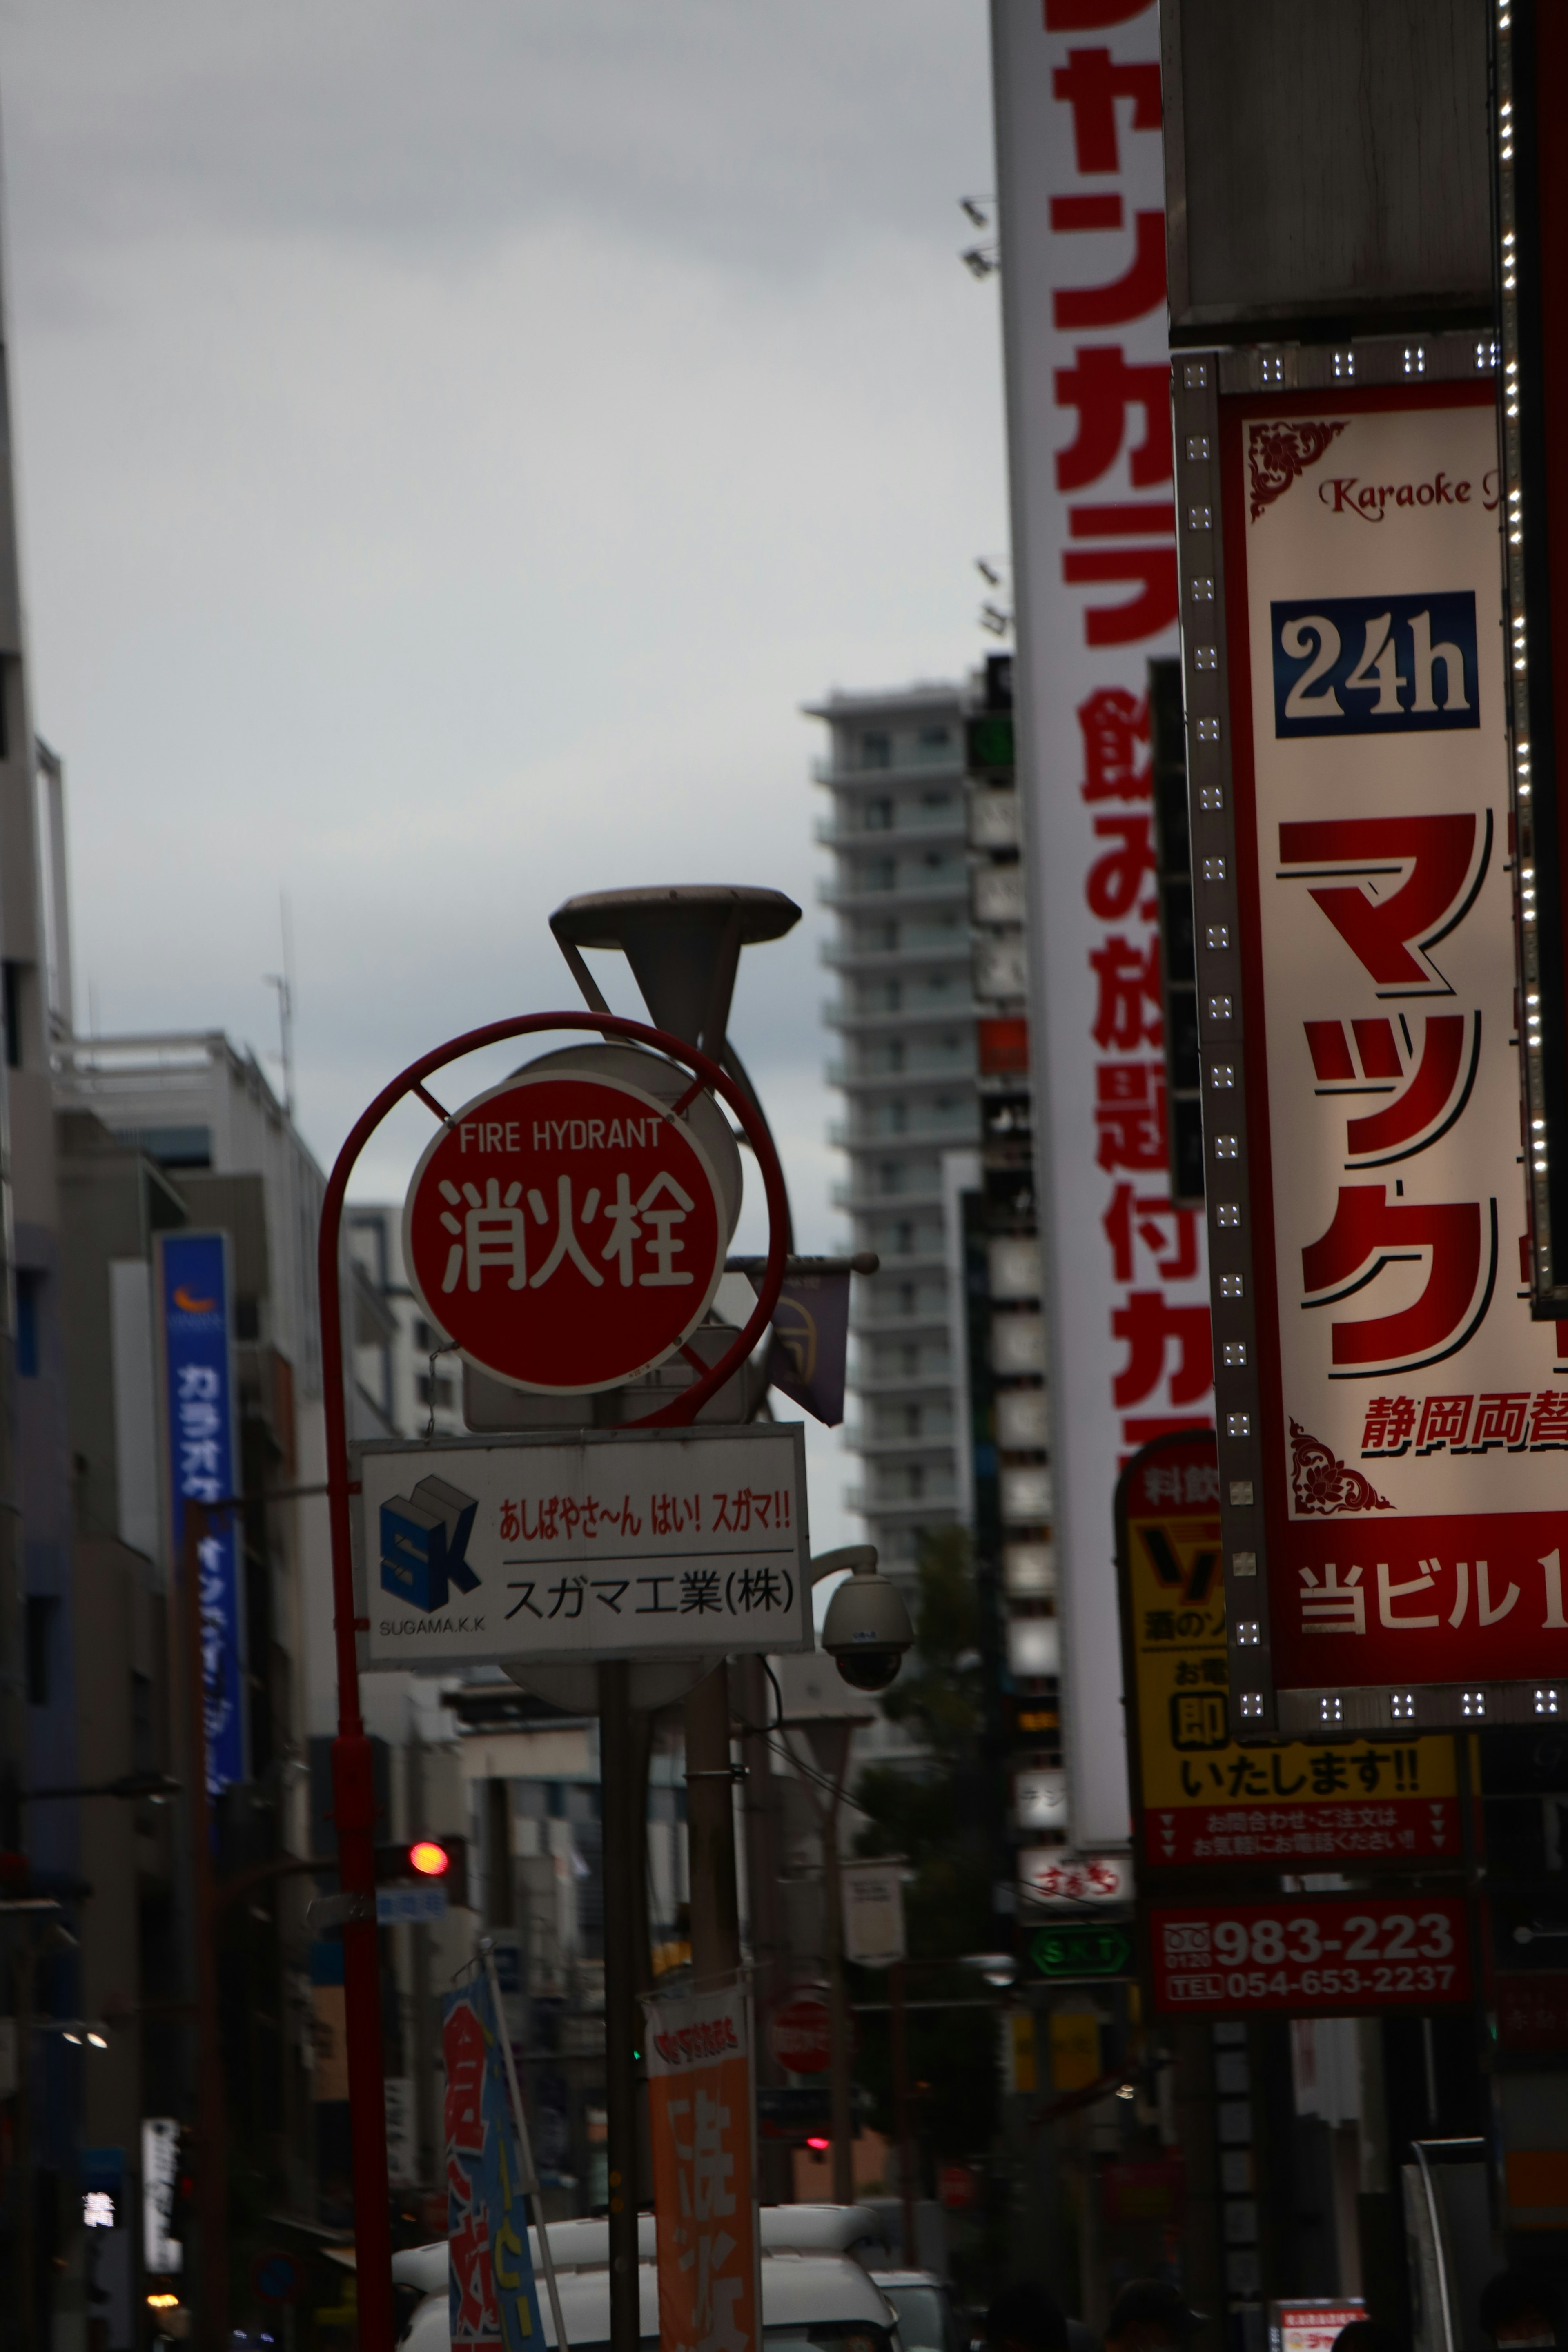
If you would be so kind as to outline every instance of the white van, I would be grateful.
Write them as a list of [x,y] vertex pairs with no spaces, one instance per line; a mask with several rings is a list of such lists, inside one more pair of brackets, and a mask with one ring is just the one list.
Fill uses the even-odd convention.
[[[902,2352],[895,2315],[858,2257],[888,2259],[879,2219],[861,2207],[762,2207],[760,2216],[763,2352]],[[547,2228],[571,2352],[605,2352],[609,2337],[608,2225],[603,2219],[549,2223]],[[400,2343],[400,2352],[449,2352],[447,2244],[438,2242],[394,2255],[394,2282],[422,2295]],[[643,2352],[658,2352],[655,2219],[645,2213],[638,2221],[640,2327]],[[545,2344],[553,2352],[556,2341],[535,2228],[530,2233]]]

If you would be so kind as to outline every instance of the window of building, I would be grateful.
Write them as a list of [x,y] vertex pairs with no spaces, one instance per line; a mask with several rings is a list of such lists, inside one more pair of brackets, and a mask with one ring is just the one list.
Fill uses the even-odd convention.
[[28,1704],[37,1706],[48,1706],[51,1697],[54,1628],[58,1604],[53,1597],[28,1595],[26,1603],[26,1664]]
[[153,1685],[151,1676],[132,1670],[131,1677],[132,1767],[137,1775],[150,1775],[157,1769],[153,1708]]
[[893,829],[894,804],[890,799],[879,798],[867,801],[865,805],[864,824],[867,831],[880,831]]
[[243,1342],[255,1342],[259,1337],[260,1322],[259,1305],[256,1297],[239,1296],[235,1298],[235,1332],[237,1339]]
[[8,1067],[21,1068],[23,1037],[21,1003],[21,965],[14,960],[5,959],[0,971],[3,981],[3,1003],[5,1061]]
[[422,1374],[417,1377],[416,1389],[419,1402],[428,1406],[432,1404],[438,1410],[450,1410],[454,1403],[454,1381],[448,1376]]
[[20,1378],[37,1378],[39,1367],[38,1299],[42,1278],[37,1271],[18,1270],[16,1276],[17,1317],[16,1348],[16,1370]]
[[128,1144],[140,1150],[166,1169],[204,1169],[212,1166],[211,1129],[205,1126],[170,1128],[119,1129],[114,1130]]
[[876,730],[862,733],[859,739],[858,763],[862,770],[884,770],[891,767],[891,737],[887,731]]

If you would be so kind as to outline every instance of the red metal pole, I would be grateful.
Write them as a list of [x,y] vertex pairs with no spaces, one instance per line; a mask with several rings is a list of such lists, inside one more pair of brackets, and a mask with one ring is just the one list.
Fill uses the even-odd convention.
[[454,1060],[521,1035],[569,1029],[626,1039],[681,1063],[729,1106],[752,1146],[763,1181],[770,1226],[766,1271],[755,1310],[735,1342],[702,1377],[637,1426],[684,1426],[744,1361],[766,1330],[782,1288],[787,1248],[787,1202],[782,1169],[765,1124],[742,1090],[716,1063],[689,1045],[655,1027],[605,1013],[570,1012],[520,1016],[475,1030],[429,1051],[384,1088],[354,1125],[334,1164],[324,1196],[318,1250],[327,1471],[340,1725],[331,1753],[340,1886],[361,1903],[342,1927],[359,2334],[362,2352],[392,2352],[395,2332],[378,1945],[374,1911],[374,1807],[372,1746],[361,1716],[356,1635],[369,1622],[355,1617],[353,1570],[350,1465],[339,1272],[340,1229],[349,1178],[367,1140],[393,1108],[412,1090],[445,1118],[422,1082]]

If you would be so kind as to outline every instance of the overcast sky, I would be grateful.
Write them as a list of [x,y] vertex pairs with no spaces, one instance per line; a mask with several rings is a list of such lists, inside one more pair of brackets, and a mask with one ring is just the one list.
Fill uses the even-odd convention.
[[[973,557],[1006,544],[996,299],[955,257],[973,237],[955,199],[992,186],[984,7],[969,0],[0,0],[8,326],[36,720],[68,764],[80,1017],[109,1032],[216,1027],[271,1049],[281,891],[293,908],[300,1124],[325,1165],[364,1100],[425,1044],[502,1013],[573,1001],[544,919],[571,892],[647,881],[713,880],[781,886],[806,909],[791,940],[752,952],[731,1024],[781,1135],[804,1247],[834,1243],[820,942],[810,758],[821,744],[797,706],[826,690],[960,674],[984,652]],[[397,1193],[426,1132],[422,1118],[392,1129],[356,1190]]]

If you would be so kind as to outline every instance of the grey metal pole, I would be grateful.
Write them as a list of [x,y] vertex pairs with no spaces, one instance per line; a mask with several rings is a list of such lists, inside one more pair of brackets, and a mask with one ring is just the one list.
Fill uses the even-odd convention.
[[[747,1775],[744,1786],[744,1830],[751,1948],[753,1969],[753,1999],[759,2024],[753,2062],[759,2089],[782,2087],[784,2071],[773,2056],[761,2022],[784,1983],[785,1942],[780,1886],[778,1796],[767,1729],[775,1709],[762,1659],[754,1654],[736,1660],[743,1716],[748,1727],[741,1746]],[[790,2149],[778,2140],[761,2140],[757,2148],[758,2179],[762,2202],[786,2203],[790,2194]]]
[[844,1976],[842,1886],[837,1829],[839,1788],[836,1786],[822,1823],[830,2005],[831,2074],[831,2124],[834,2202],[844,2206],[853,2201],[853,2137],[848,2017]]
[[605,1920],[605,2086],[608,2151],[608,2216],[610,2295],[610,2352],[638,2352],[640,2335],[638,2251],[637,2031],[635,1928],[635,1874],[644,1870],[645,1825],[634,1819],[635,1763],[628,1664],[625,1661],[603,1663],[598,1667]]
[[491,1994],[493,2014],[497,2021],[518,2144],[520,2187],[524,2194],[531,2197],[558,2352],[571,2352],[560,2300],[552,2253],[541,2200],[540,2187],[510,2038],[505,2030],[501,1991],[494,1960],[493,1944],[487,1939],[482,1946],[483,1964]]
[[906,1989],[906,1964],[902,1959],[894,1961],[889,1970],[890,2029],[896,2139],[898,2143],[903,2259],[906,2267],[920,2268],[916,2232],[916,2202],[913,2145],[910,2117]]
[[733,1782],[731,1767],[728,1668],[722,1661],[689,1692],[684,1705],[692,1963],[694,1976],[700,1980],[732,1972],[740,1964],[738,1894],[733,1816]]

